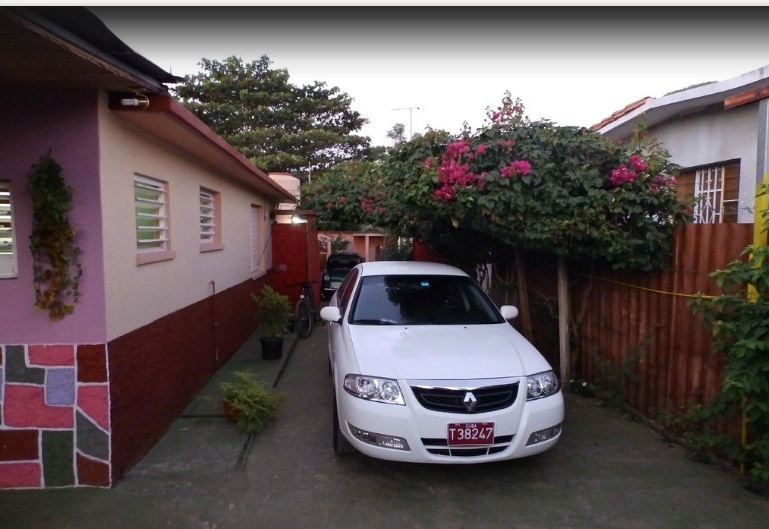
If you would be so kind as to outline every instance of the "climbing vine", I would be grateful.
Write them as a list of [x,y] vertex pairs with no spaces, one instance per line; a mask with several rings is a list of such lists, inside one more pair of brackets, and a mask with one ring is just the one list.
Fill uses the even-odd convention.
[[[712,325],[714,350],[726,356],[722,388],[712,401],[694,409],[694,415],[700,427],[699,435],[693,435],[692,440],[702,449],[720,450],[747,470],[750,487],[769,494],[769,325],[769,247],[751,245],[744,250],[742,258],[729,264],[723,269],[715,271],[711,275],[724,290],[724,294],[711,298],[700,296],[692,302],[694,311],[702,314],[706,323]],[[742,438],[738,443],[732,436],[717,434],[717,424],[726,418],[739,418],[743,426]],[[765,210],[764,223],[769,219]],[[759,195],[767,194],[765,187]]]
[[28,184],[33,206],[33,222],[30,244],[33,260],[33,277],[36,300],[34,306],[48,311],[50,319],[57,321],[74,311],[74,304],[79,300],[79,285],[82,274],[82,270],[79,258],[80,250],[75,244],[76,230],[69,224],[68,213],[72,205],[72,189],[66,185],[61,175],[61,168],[49,153],[32,166]]

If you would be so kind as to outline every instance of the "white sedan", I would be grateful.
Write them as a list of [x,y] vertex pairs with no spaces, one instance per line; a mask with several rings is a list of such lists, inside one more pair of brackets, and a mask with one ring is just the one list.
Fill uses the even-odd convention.
[[473,279],[455,267],[434,263],[395,261],[362,263],[351,270],[327,306],[321,310],[321,317],[329,323],[329,358],[334,387],[334,449],[338,455],[356,450],[374,458],[421,463],[477,463],[525,457],[551,449],[559,440],[564,413],[564,402],[556,374],[541,354],[507,322],[519,312],[512,306],[497,308]]

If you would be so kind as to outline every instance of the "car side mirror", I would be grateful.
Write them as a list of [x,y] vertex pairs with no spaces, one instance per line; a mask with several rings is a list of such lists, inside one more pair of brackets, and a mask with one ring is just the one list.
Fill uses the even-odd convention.
[[504,319],[508,321],[514,319],[518,316],[519,312],[516,306],[509,305],[505,305],[500,307],[500,311]]
[[325,306],[321,309],[320,314],[321,319],[328,322],[337,323],[342,323],[342,316],[340,311],[338,307]]

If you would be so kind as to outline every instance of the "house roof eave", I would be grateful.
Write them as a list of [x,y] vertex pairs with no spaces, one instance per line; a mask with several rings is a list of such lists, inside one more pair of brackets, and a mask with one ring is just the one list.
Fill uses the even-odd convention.
[[726,108],[725,102],[736,95],[769,86],[769,67],[764,67],[724,81],[703,84],[692,88],[670,93],[658,98],[648,98],[630,111],[620,115],[615,119],[608,118],[593,127],[598,132],[609,137],[619,139],[629,137],[633,133],[637,118],[643,116],[648,127],[656,126],[671,120],[717,107]]
[[[168,92],[165,83],[177,83],[183,79],[168,73],[134,51],[113,34],[105,25],[86,8],[68,7],[9,7],[0,9],[0,13],[7,21],[3,26],[3,34],[9,44],[15,42],[14,49],[4,49],[0,54],[0,61],[8,81],[18,84],[37,84],[57,75],[62,86],[116,89],[120,86],[150,92]],[[44,54],[49,58],[45,61],[37,60]],[[37,62],[30,62],[33,56]]]
[[254,164],[210,128],[180,103],[168,94],[154,94],[147,96],[148,103],[144,106],[129,106],[121,103],[121,99],[133,99],[136,94],[124,93],[110,93],[109,107],[115,114],[141,128],[151,134],[169,143],[238,180],[255,190],[274,200],[295,203],[297,198],[287,190],[272,180],[266,172]]

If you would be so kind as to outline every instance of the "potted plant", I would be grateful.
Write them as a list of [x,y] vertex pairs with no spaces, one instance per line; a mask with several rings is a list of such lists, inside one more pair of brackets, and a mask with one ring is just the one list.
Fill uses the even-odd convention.
[[239,428],[249,435],[258,432],[268,423],[276,419],[279,411],[279,407],[282,399],[280,395],[271,389],[266,387],[257,380],[254,373],[247,371],[236,371],[232,373],[234,379],[224,382],[220,385],[223,395],[223,410],[226,417],[237,424]]
[[282,358],[284,336],[287,332],[291,318],[291,310],[287,296],[276,292],[271,286],[265,285],[258,296],[252,293],[252,297],[256,303],[256,309],[255,316],[260,322],[262,358],[266,360],[274,360]]

